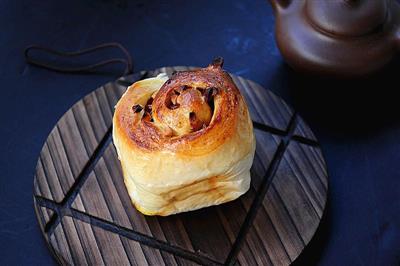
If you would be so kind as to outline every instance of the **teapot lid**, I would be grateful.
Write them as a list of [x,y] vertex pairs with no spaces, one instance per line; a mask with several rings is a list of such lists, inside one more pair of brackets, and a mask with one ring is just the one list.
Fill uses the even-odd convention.
[[318,27],[325,31],[335,35],[350,36],[354,37],[357,36],[365,35],[374,31],[385,22],[388,11],[388,5],[387,0],[308,0],[306,4],[306,12],[312,22]]

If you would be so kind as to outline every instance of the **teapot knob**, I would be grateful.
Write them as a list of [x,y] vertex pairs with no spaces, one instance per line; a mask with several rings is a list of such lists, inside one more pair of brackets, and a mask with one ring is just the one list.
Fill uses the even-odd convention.
[[275,12],[284,9],[289,6],[292,1],[293,0],[269,0],[269,1]]
[[353,5],[357,3],[358,2],[360,1],[358,0],[343,0],[346,2],[350,5]]

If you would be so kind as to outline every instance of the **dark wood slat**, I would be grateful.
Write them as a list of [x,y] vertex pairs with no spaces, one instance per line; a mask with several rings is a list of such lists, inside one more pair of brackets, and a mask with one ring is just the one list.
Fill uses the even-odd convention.
[[[98,145],[101,139],[105,135],[107,128],[99,126],[98,128],[93,128],[92,122],[89,118],[84,102],[80,100],[72,109],[73,117],[76,121],[77,128],[81,136],[85,148],[88,155],[90,156],[94,151]],[[95,131],[97,131],[99,136],[98,140],[96,137]],[[97,120],[103,120],[100,116]],[[98,122],[97,126],[100,124]]]
[[73,221],[73,219],[69,217],[64,217],[61,222],[61,225],[64,231],[65,237],[68,244],[70,248],[71,254],[74,264],[79,265],[88,265],[87,257],[86,256],[77,232],[75,226],[76,221]]
[[[40,157],[41,164],[42,163],[45,176],[45,179],[43,183],[41,183],[41,191],[47,192],[46,193],[46,195],[49,191],[51,193],[51,197],[56,201],[60,201],[64,198],[65,194],[62,187],[55,167],[51,155],[50,156],[49,145],[50,141],[44,145]],[[48,187],[48,189],[45,188]]]
[[79,131],[72,109],[70,109],[60,120],[57,125],[60,135],[65,151],[66,156],[70,166],[73,176],[77,177],[82,170],[85,164],[88,160],[90,155],[86,152],[85,144]]
[[80,241],[81,243],[89,265],[104,265],[104,261],[101,254],[100,247],[96,244],[96,239],[93,230],[90,226],[90,225],[79,223],[77,223],[74,219],[73,222],[74,223],[79,236]]
[[68,159],[66,155],[58,128],[56,128],[53,133],[49,138],[47,142],[49,148],[51,159],[54,165],[57,175],[57,179],[58,179],[63,191],[64,196],[75,181],[75,178],[70,168]]
[[301,234],[302,239],[305,243],[309,242],[318,224],[320,219],[318,216],[309,199],[296,178],[293,174],[288,163],[288,161],[285,157],[282,161],[274,179],[273,184],[283,204],[280,208],[286,209],[297,229]]
[[[43,231],[45,226],[50,219],[50,218],[54,213],[52,210],[45,207],[41,207],[36,205],[36,200],[34,196],[34,202],[35,212],[38,217],[38,221],[41,228]],[[40,195],[42,194],[39,188],[36,183],[36,180],[34,180],[34,185],[36,186],[34,190],[34,192],[37,192],[39,196]]]
[[[246,212],[242,204],[236,204],[228,203],[223,206],[219,206],[217,209],[220,218],[231,243],[234,243],[235,240],[242,224],[245,218]],[[248,265],[253,265],[256,263],[254,259],[254,255],[251,250],[247,243],[245,243],[242,248],[242,252],[238,255],[238,260],[241,264]],[[222,208],[226,209],[226,208],[230,209],[231,208],[236,212],[236,216],[234,220],[232,217],[228,217],[223,213]],[[249,197],[248,193],[243,197]]]
[[[163,229],[162,229],[158,220],[156,217],[147,217],[147,219],[145,220],[149,236],[150,235],[152,235],[158,239],[162,240],[163,241],[168,242],[167,238]],[[189,263],[185,260],[181,258],[160,250],[161,253],[166,265],[179,265],[186,264]],[[176,246],[181,246],[185,247],[185,249],[190,251],[194,251],[192,245],[191,247],[190,241],[187,245],[187,241],[183,240],[181,239],[183,238],[178,238],[177,236],[181,235],[182,231],[179,231],[173,239],[169,236],[171,239],[169,243],[170,243]]]
[[[321,149],[312,147],[307,148],[309,149],[302,149],[303,152],[306,158],[311,162],[312,162],[313,167],[317,173],[320,178],[320,180],[324,187],[327,192],[328,188],[328,176],[327,167],[322,154]],[[304,144],[300,144],[301,147]]]
[[[62,220],[51,235],[44,233],[57,258],[62,264],[95,265],[195,265],[195,261],[209,265],[224,263],[243,226],[248,213],[268,167],[285,134],[294,111],[278,97],[256,83],[231,75],[246,99],[253,121],[258,123],[255,131],[257,142],[256,156],[251,171],[252,176],[251,189],[239,199],[229,203],[192,212],[165,217],[151,217],[142,215],[133,207],[125,187],[115,148],[103,139],[111,125],[115,104],[133,80],[145,74],[150,77],[164,71],[169,75],[175,72],[194,68],[177,66],[165,68],[128,76],[107,84],[85,97],[71,108],[60,120],[49,136],[42,150],[35,174],[34,193],[42,198],[57,201],[62,208],[73,208],[67,213],[50,204],[45,206],[56,209]],[[314,234],[325,206],[328,185],[326,165],[313,133],[300,117],[294,131],[294,137],[284,153],[270,187],[256,210],[254,219],[244,237],[235,261],[241,265],[287,265],[297,257]],[[43,232],[46,224],[55,216],[55,212],[38,204],[35,198],[35,208]],[[76,180],[95,151],[99,150],[99,143],[104,143],[101,153],[92,160],[95,164],[86,172],[90,175],[77,187]],[[71,195],[71,187],[78,193],[71,206],[65,203],[65,195]],[[139,238],[134,234],[143,234]]]
[[[247,235],[245,240],[245,244],[249,246],[248,251],[249,249],[254,257],[253,257],[255,261],[255,265],[273,265],[268,253],[263,246],[262,242],[258,235],[256,234],[254,230],[250,229],[250,230]],[[247,265],[247,263],[245,262],[241,262],[242,265]],[[240,253],[244,252],[245,249],[240,251]]]
[[[254,252],[258,255],[264,251],[265,254],[268,255],[268,259],[270,260],[272,265],[277,265],[282,264],[287,265],[291,262],[283,244],[267,213],[266,213],[264,209],[260,209],[254,221],[253,225],[248,234],[246,241],[250,242],[251,240],[255,243],[259,241],[257,245],[258,252]],[[262,262],[266,259],[260,259]],[[258,263],[259,265],[263,265],[263,263]],[[266,234],[263,232],[269,232]]]
[[[215,207],[210,207],[208,208],[195,211],[188,213],[183,213],[178,215],[182,221],[193,246],[197,253],[204,254],[217,260],[217,261],[224,262],[229,252],[232,245],[228,237],[225,232],[223,225],[219,218]],[[205,235],[209,236],[206,238],[203,236]],[[215,248],[217,245],[218,249]]]
[[308,160],[308,157],[304,156],[306,150],[312,148],[308,146],[300,146],[300,144],[293,142],[291,142],[288,148],[286,155],[287,160],[289,160],[288,164],[292,171],[293,175],[295,175],[299,182],[302,188],[305,192],[320,218],[322,215],[325,203],[326,190],[323,184],[320,180],[325,177],[318,175],[322,173],[317,173],[314,167],[314,164]]
[[[160,250],[149,247],[145,245],[141,245],[140,243],[128,240],[127,238],[122,237],[122,241],[125,242],[123,243],[128,242],[130,246],[134,245],[132,244],[139,245],[142,250],[148,264],[149,265],[176,265],[176,263],[172,255],[167,256],[163,257],[160,251]],[[130,261],[134,261],[136,264],[136,255],[132,253],[132,256],[130,256]],[[168,263],[165,261],[167,259]],[[135,249],[139,249],[137,248],[135,247]]]
[[[46,198],[53,200],[53,197],[48,185],[47,180],[47,175],[44,171],[41,156],[40,156],[36,167],[36,171],[34,183],[34,189],[35,195],[39,195]],[[42,152],[44,148],[45,147],[43,147]]]
[[[188,250],[193,251],[195,250],[192,245],[191,241],[185,228],[182,222],[182,220],[175,216],[174,216],[170,218],[172,219],[163,219],[162,217],[156,218],[161,230],[162,230],[162,234],[168,242],[178,246],[181,246]],[[156,238],[160,234],[155,234]],[[150,221],[151,218],[146,219]]]
[[316,141],[317,139],[312,131],[309,127],[304,121],[302,118],[299,118],[299,122],[295,131],[295,136],[299,136],[302,137]]
[[54,233],[50,238],[49,244],[50,244],[57,260],[65,265],[74,263],[70,249],[69,243],[68,242],[65,236],[65,234],[62,226],[58,226]]
[[[163,261],[163,264],[169,266],[169,265],[174,266],[178,266],[178,259],[173,255],[167,252],[166,252],[159,250],[160,253]],[[148,249],[150,254],[149,255],[151,258],[151,252],[154,252],[154,249],[151,248],[146,246],[141,247],[145,250],[145,248]],[[156,264],[151,264],[154,265],[158,265]]]
[[44,219],[44,224],[45,224],[49,221],[50,217],[55,213],[53,211],[44,207],[41,207],[40,210]]
[[[283,203],[278,196],[275,188],[272,186],[268,192],[265,198],[263,203],[263,207],[265,211],[268,215],[283,245],[285,250],[289,257],[291,261],[295,260],[305,246],[305,245],[297,229],[292,221],[289,213],[282,207]],[[269,234],[265,230],[263,233],[258,233],[262,236],[264,234]]]
[[113,112],[115,103],[110,103],[103,87],[100,88],[94,92],[96,97],[98,101],[99,106],[101,110],[103,120],[105,125],[108,127],[112,124]]
[[[45,225],[47,224],[51,217],[54,213],[52,210],[45,207],[40,207],[35,205],[35,210],[36,214],[38,217],[38,221],[41,229],[44,230]],[[36,204],[35,200],[34,198],[34,203]]]
[[95,136],[98,144],[107,132],[108,128],[111,124],[109,120],[107,124],[103,115],[104,112],[101,109],[99,103],[96,93],[92,93],[88,95],[83,99],[84,109],[86,112]]

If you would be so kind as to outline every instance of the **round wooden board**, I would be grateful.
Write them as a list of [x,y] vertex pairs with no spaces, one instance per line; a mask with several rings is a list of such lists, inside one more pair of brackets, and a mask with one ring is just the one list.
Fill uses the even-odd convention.
[[114,106],[128,85],[139,79],[154,76],[163,71],[170,75],[173,71],[191,69],[187,67],[168,67],[125,77],[99,88],[78,102],[61,118],[48,137],[39,157],[34,181],[34,206],[44,236],[57,260],[62,264],[87,265],[223,265],[288,265],[294,261],[311,239],[318,226],[325,207],[328,187],[328,178],[325,162],[318,144],[312,132],[299,116],[279,97],[251,81],[232,75],[235,82],[246,99],[254,124],[257,143],[256,154],[251,172],[252,176],[251,188],[245,195],[232,202],[191,212],[165,217],[144,216],[132,206],[124,184],[119,162],[112,142],[111,129]]

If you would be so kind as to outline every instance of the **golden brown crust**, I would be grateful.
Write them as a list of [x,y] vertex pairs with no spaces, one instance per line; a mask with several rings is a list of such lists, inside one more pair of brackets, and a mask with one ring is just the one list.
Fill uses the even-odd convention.
[[[115,114],[117,119],[115,124],[121,132],[125,134],[126,144],[149,151],[166,150],[177,153],[187,154],[188,149],[198,155],[205,152],[203,139],[208,139],[207,146],[207,150],[214,149],[234,132],[236,125],[237,112],[239,99],[242,100],[240,93],[234,84],[230,76],[219,67],[211,66],[204,69],[200,69],[192,71],[186,71],[177,73],[162,86],[155,96],[152,106],[152,115],[155,122],[149,122],[142,118],[145,114],[144,109],[136,113],[131,108],[137,104],[144,106],[150,96],[144,98],[133,102],[134,97],[132,97],[133,90],[127,92],[127,95],[121,99],[117,106]],[[183,120],[186,113],[187,115],[186,120],[190,120],[189,113],[200,109],[198,102],[186,108],[182,106],[171,110],[167,105],[169,95],[175,91],[180,91],[183,86],[188,86],[187,91],[192,91],[206,90],[210,88],[216,88],[218,91],[214,97],[214,108],[211,120],[205,127],[193,132],[184,132],[185,134],[179,135],[168,132],[171,128],[168,119]]]

